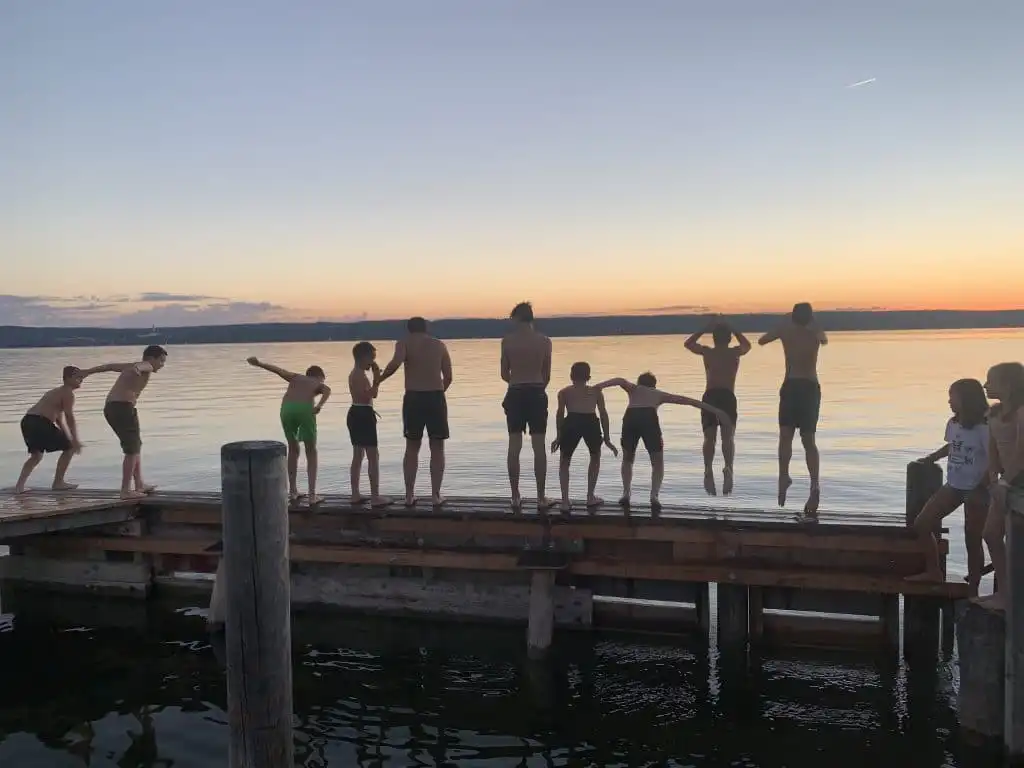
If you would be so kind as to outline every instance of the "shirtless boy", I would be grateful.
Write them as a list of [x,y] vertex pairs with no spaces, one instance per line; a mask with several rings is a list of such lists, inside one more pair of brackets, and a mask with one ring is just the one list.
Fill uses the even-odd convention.
[[[301,498],[297,485],[297,478],[300,444],[305,447],[308,487],[308,504],[312,507],[324,500],[316,492],[318,469],[317,427],[316,417],[330,396],[331,390],[325,383],[325,373],[321,367],[316,365],[310,366],[303,375],[261,361],[255,357],[248,357],[247,362],[251,365],[275,374],[289,383],[281,401],[280,418],[287,444],[289,495],[291,502]],[[320,400],[313,403],[318,395]]]
[[396,343],[394,355],[380,376],[381,383],[404,366],[405,391],[402,408],[403,428],[406,446],[403,464],[405,487],[405,506],[412,507],[417,503],[415,484],[423,435],[425,430],[429,439],[430,457],[431,497],[433,506],[442,506],[445,502],[441,489],[445,468],[445,442],[450,436],[449,430],[446,394],[453,380],[451,359],[446,345],[440,340],[427,333],[427,321],[421,317],[412,317],[407,322],[408,337]]
[[[367,500],[360,492],[360,480],[363,457],[366,456],[371,495],[370,500],[372,508],[382,508],[391,504],[391,499],[380,495],[379,488],[379,459],[377,425],[377,415],[372,404],[378,394],[381,371],[375,360],[376,350],[370,342],[362,341],[353,346],[354,367],[349,376],[348,382],[351,398],[351,404],[347,416],[347,425],[353,449],[353,456],[350,472],[352,494],[351,503],[358,506]],[[367,370],[372,372],[372,383],[367,377]]]
[[[712,318],[706,327],[690,336],[685,343],[685,348],[703,358],[706,375],[706,390],[702,397],[702,401],[721,409],[728,415],[735,427],[738,418],[735,384],[741,357],[750,352],[751,344],[744,335],[730,326],[722,316],[718,315]],[[707,493],[712,496],[717,494],[713,472],[713,464],[719,424],[717,418],[708,412],[703,412],[701,418],[704,435],[703,452],[705,467],[704,487]],[[735,450],[734,433],[722,434],[723,477],[723,495],[729,495],[733,488],[733,470]],[[700,337],[711,332],[714,345],[709,348],[699,343]],[[738,343],[737,347],[729,346],[734,334]]]
[[514,307],[510,314],[514,327],[501,341],[500,377],[509,385],[502,404],[506,417],[509,440],[507,463],[511,492],[511,506],[514,511],[520,511],[522,504],[520,489],[520,457],[523,435],[529,429],[534,457],[534,470],[537,492],[537,510],[544,511],[554,503],[545,496],[547,464],[545,437],[548,418],[548,398],[546,389],[550,381],[552,345],[550,338],[534,330],[534,310],[529,302],[522,302]]
[[718,407],[683,396],[671,394],[658,390],[656,378],[651,372],[645,372],[638,377],[635,384],[622,378],[614,378],[594,385],[599,390],[614,386],[622,387],[628,394],[628,404],[622,421],[621,445],[623,452],[622,473],[623,495],[619,502],[621,506],[628,508],[630,504],[633,467],[637,448],[642,440],[652,462],[652,483],[650,499],[652,513],[656,514],[661,511],[659,496],[664,474],[663,437],[657,410],[662,404],[676,404],[692,406],[715,416],[724,433],[732,432],[732,424],[727,414]]
[[588,385],[591,375],[590,365],[585,362],[577,362],[571,367],[570,376],[572,383],[558,392],[556,417],[557,435],[551,446],[552,453],[560,449],[559,475],[561,491],[561,512],[568,513],[572,510],[569,495],[569,470],[573,453],[582,439],[586,444],[590,455],[586,505],[588,509],[600,506],[604,501],[595,494],[600,467],[602,442],[617,456],[618,450],[611,441],[609,419],[602,391]]
[[820,347],[829,343],[826,334],[815,322],[811,305],[804,302],[795,305],[789,319],[776,329],[762,336],[757,343],[762,346],[777,340],[782,342],[785,359],[785,377],[780,390],[779,417],[780,434],[778,452],[779,465],[778,502],[780,506],[785,506],[787,492],[792,483],[789,471],[792,454],[792,444],[796,431],[800,431],[810,478],[810,493],[804,509],[805,516],[816,517],[820,502],[820,461],[815,435],[820,412],[821,392],[816,367]]
[[57,462],[52,487],[56,491],[74,490],[77,485],[67,483],[64,478],[70,462],[81,450],[73,408],[75,400],[74,391],[81,386],[84,373],[74,366],[66,366],[63,370],[63,384],[46,392],[21,420],[20,427],[29,456],[23,466],[15,487],[15,494],[25,493],[27,480],[32,472],[42,460],[45,453],[62,452]]
[[121,498],[140,498],[152,492],[157,488],[144,482],[141,461],[142,440],[137,408],[138,398],[149,382],[151,375],[164,367],[168,352],[158,344],[145,347],[140,362],[107,364],[82,371],[83,378],[100,372],[115,372],[119,374],[107,396],[103,411],[105,419],[119,440],[124,456],[122,465]]

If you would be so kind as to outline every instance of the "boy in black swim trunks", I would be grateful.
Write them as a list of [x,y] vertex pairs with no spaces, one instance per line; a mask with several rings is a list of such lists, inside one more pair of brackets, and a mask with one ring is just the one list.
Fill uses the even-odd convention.
[[[391,504],[391,499],[380,495],[379,488],[379,460],[377,426],[377,415],[373,407],[373,401],[377,397],[381,378],[381,370],[375,361],[376,351],[371,343],[364,341],[353,346],[354,368],[350,373],[348,381],[352,402],[347,415],[347,425],[353,449],[353,456],[350,471],[352,493],[351,500],[352,505],[362,504],[368,499],[360,494],[360,479],[363,457],[366,455],[371,496],[371,507],[382,508]],[[366,371],[372,371],[372,382],[367,379]]]
[[[686,349],[702,357],[706,374],[706,389],[701,401],[722,409],[736,426],[738,414],[735,385],[741,357],[749,353],[752,345],[744,335],[730,326],[721,315],[715,315],[706,327],[690,336],[685,343]],[[702,412],[701,421],[704,437],[703,452],[705,467],[704,488],[709,495],[717,495],[713,471],[713,464],[719,425],[717,418],[708,412]],[[723,475],[723,495],[731,494],[733,486],[733,470],[735,450],[734,433],[722,434]],[[711,332],[714,344],[710,348],[699,343],[700,337]],[[737,347],[729,346],[734,334],[738,343]]]
[[629,508],[631,496],[632,473],[636,450],[642,440],[652,462],[652,483],[650,499],[652,513],[657,514],[661,509],[659,496],[664,474],[663,439],[657,409],[665,403],[687,405],[713,414],[718,420],[723,432],[732,431],[732,423],[726,413],[717,407],[683,396],[671,394],[656,389],[656,378],[650,371],[640,375],[635,384],[622,378],[614,378],[595,385],[598,390],[614,386],[620,387],[628,393],[629,401],[623,417],[621,441],[623,452],[622,473],[623,495],[619,502],[621,506]]
[[581,440],[585,442],[590,454],[588,474],[587,508],[594,508],[602,504],[603,500],[595,495],[596,484],[599,473],[602,443],[610,448],[615,456],[619,453],[611,441],[609,419],[602,391],[588,385],[591,375],[590,365],[585,362],[577,362],[571,367],[570,376],[572,383],[558,392],[556,422],[558,436],[551,445],[552,452],[561,449],[559,472],[562,499],[560,507],[563,514],[571,511],[569,492],[569,470],[573,453]]
[[29,456],[24,465],[15,486],[15,494],[26,493],[26,483],[31,473],[42,460],[45,453],[60,452],[52,485],[53,490],[63,491],[76,489],[77,485],[67,483],[64,478],[71,459],[81,451],[73,408],[75,400],[74,391],[80,387],[84,377],[82,371],[73,366],[66,366],[63,370],[63,384],[46,392],[34,406],[30,408],[21,421],[20,427]]

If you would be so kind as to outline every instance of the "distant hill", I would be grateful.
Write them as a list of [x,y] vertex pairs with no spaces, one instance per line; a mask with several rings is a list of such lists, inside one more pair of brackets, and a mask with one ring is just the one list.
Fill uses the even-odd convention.
[[[165,344],[201,344],[378,340],[396,339],[404,334],[404,320],[368,321],[342,323],[275,323],[135,329],[81,328],[0,326],[0,348],[12,348]],[[990,328],[1016,328],[1024,326],[1024,309],[997,311],[824,311],[816,314],[825,330],[900,330]],[[537,328],[554,337],[594,337],[624,335],[690,334],[706,322],[704,315],[674,315],[566,317],[546,317],[537,319]],[[506,319],[443,319],[431,322],[432,333],[447,339],[500,338],[509,327]],[[755,333],[767,330],[780,320],[777,314],[730,315],[730,319],[740,331]]]

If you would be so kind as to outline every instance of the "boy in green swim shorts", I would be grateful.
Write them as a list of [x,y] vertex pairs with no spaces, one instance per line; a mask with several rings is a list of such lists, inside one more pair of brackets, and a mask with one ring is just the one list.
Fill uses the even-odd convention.
[[[301,497],[297,489],[297,470],[301,443],[305,448],[309,489],[308,498],[310,507],[317,504],[323,499],[315,493],[318,465],[316,417],[331,394],[331,390],[325,383],[325,374],[321,366],[310,366],[304,374],[295,373],[261,361],[251,356],[247,361],[252,366],[261,368],[277,375],[289,383],[282,400],[280,416],[288,447],[288,475],[290,499],[294,501]],[[318,395],[320,400],[313,403]]]

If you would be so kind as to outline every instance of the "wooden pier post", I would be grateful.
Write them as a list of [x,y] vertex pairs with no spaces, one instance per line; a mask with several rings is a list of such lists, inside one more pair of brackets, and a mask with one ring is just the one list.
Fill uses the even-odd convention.
[[959,607],[957,626],[957,641],[959,652],[960,684],[958,694],[959,726],[966,731],[987,738],[999,738],[1004,732],[1005,623],[1002,615],[965,600]]
[[224,553],[222,564],[227,671],[230,768],[277,768],[293,765],[293,723],[288,500],[286,474],[286,446],[275,441],[249,441],[225,444],[221,449]]
[[1005,642],[1004,742],[1010,761],[1024,761],[1024,605],[1020,605],[1024,597],[1024,492],[1011,490],[1007,494],[1007,582],[1003,587],[1006,591]]
[[548,569],[532,570],[530,592],[527,636],[528,656],[532,659],[542,658],[547,652],[552,642],[554,619],[554,593],[555,571]]
[[[939,648],[940,618],[940,602],[937,598],[904,596],[903,637],[903,656],[911,664],[916,655],[923,666],[932,666],[937,660]],[[928,500],[943,484],[942,468],[934,464],[916,461],[908,463],[906,477],[906,525],[911,526]],[[935,532],[939,533],[942,527],[938,525]]]

